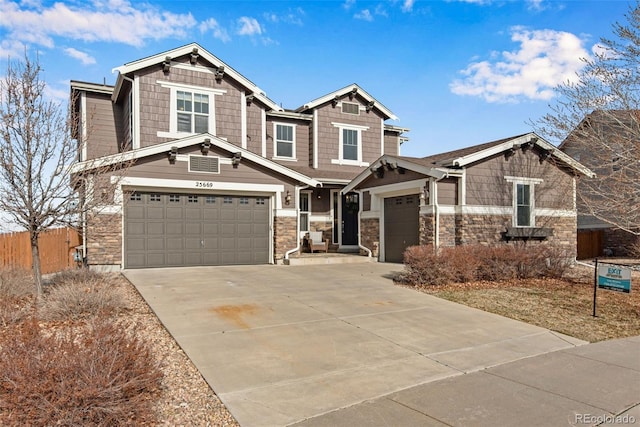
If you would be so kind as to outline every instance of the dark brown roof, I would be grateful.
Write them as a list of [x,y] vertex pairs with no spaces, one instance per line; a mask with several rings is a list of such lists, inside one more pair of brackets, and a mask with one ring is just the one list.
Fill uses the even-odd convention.
[[440,167],[451,166],[452,160],[462,157],[502,144],[513,139],[518,138],[527,134],[525,134],[515,136],[494,141],[468,147],[443,153],[433,155],[421,158],[409,157],[402,156],[402,158],[417,164],[429,167]]

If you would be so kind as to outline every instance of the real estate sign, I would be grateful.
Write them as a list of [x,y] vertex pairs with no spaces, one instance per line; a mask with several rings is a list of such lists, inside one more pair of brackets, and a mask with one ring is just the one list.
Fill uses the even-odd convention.
[[598,266],[598,288],[606,289],[626,293],[630,293],[631,287],[631,270],[620,266],[608,265]]

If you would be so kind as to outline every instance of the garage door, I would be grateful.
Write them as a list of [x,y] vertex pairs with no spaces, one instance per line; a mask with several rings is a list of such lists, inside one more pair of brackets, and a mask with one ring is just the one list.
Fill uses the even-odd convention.
[[410,246],[419,244],[419,195],[402,196],[389,198],[385,198],[384,207],[384,230],[385,262],[403,262],[403,254],[405,249]]
[[269,262],[269,198],[219,195],[147,193],[131,193],[124,211],[124,255],[125,268],[213,265],[260,264]]

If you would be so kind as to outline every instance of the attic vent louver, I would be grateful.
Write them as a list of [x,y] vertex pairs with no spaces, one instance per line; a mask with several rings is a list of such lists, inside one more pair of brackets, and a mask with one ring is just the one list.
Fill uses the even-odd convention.
[[189,158],[189,172],[195,172],[219,173],[219,157],[190,155]]

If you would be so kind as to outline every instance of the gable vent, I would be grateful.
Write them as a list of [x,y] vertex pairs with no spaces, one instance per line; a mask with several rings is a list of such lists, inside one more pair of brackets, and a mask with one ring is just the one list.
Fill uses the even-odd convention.
[[219,157],[190,155],[189,158],[189,172],[195,172],[219,173]]
[[360,115],[359,114],[359,108],[360,108],[359,104],[352,103],[342,102],[342,111],[343,113]]

